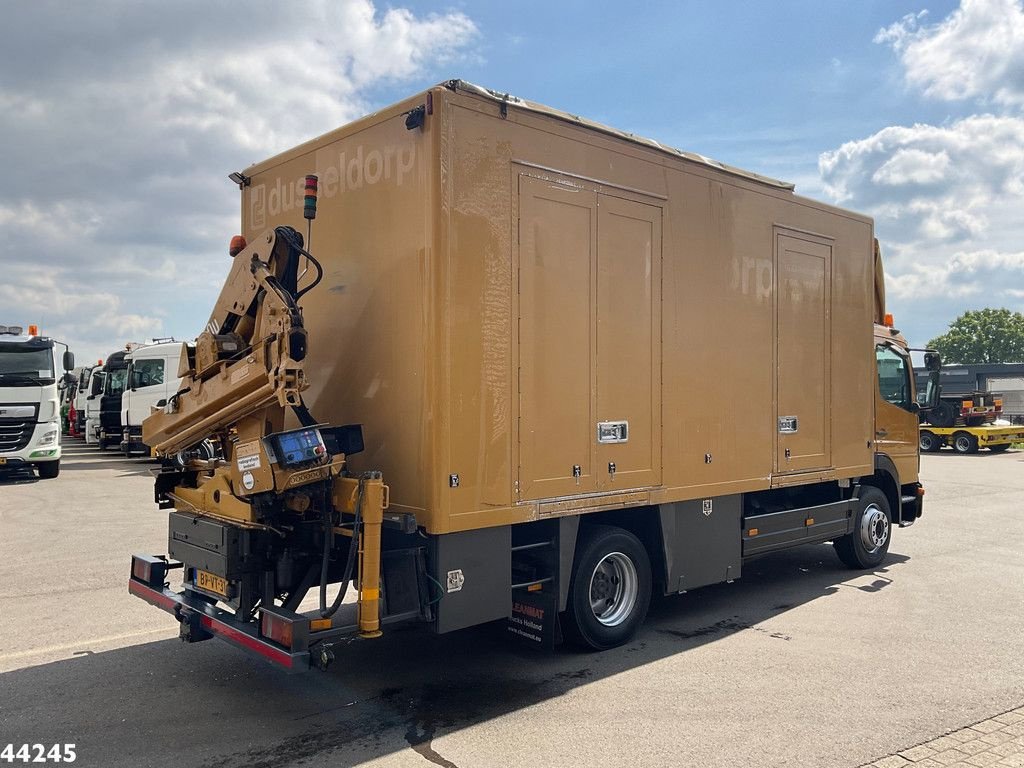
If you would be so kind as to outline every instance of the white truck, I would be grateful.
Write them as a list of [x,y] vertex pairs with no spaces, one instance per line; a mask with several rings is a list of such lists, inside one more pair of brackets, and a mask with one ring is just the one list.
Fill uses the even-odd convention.
[[85,441],[87,445],[97,445],[99,440],[100,424],[100,408],[106,373],[105,366],[101,364],[94,368],[90,376],[89,385],[86,395],[85,412],[85,424],[84,429]]
[[[59,475],[61,453],[60,434],[60,410],[54,354],[55,340],[39,335],[37,326],[30,325],[26,334],[22,326],[0,326],[0,470],[36,468],[41,478],[55,478]],[[65,350],[62,361],[64,371],[69,372],[74,366],[73,354]]]
[[81,437],[85,431],[87,398],[89,394],[89,389],[93,371],[100,369],[98,364],[95,366],[86,366],[81,368],[78,377],[76,393],[73,401],[75,417],[76,417],[71,434]]
[[133,347],[126,357],[128,367],[126,384],[121,401],[122,440],[119,447],[124,455],[149,454],[149,447],[142,441],[142,421],[152,413],[153,408],[163,403],[177,392],[180,380],[177,373],[184,343],[173,339],[155,339],[150,343]]

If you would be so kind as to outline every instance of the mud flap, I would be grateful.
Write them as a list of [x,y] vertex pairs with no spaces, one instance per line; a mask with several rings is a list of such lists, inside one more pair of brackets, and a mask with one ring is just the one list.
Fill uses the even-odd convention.
[[511,614],[507,620],[506,629],[509,634],[529,646],[551,650],[562,641],[556,600],[557,596],[553,590],[531,592],[516,589],[513,593]]

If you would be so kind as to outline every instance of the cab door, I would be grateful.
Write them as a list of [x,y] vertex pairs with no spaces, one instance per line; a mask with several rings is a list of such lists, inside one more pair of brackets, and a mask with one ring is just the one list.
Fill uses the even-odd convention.
[[875,419],[875,447],[877,452],[888,455],[896,465],[900,484],[914,482],[918,479],[919,459],[919,421],[911,371],[911,362],[907,353],[889,342],[878,342],[875,349],[877,379]]

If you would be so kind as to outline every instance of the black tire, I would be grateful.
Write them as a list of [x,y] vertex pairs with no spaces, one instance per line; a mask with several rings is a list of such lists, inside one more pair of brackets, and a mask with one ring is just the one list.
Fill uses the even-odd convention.
[[36,465],[40,479],[53,479],[59,476],[60,468],[60,460],[54,461],[42,462]]
[[919,444],[921,452],[935,452],[941,449],[942,440],[933,433],[927,430],[922,430],[919,435]]
[[955,451],[961,454],[972,454],[978,452],[978,441],[976,437],[966,432],[958,432],[954,434],[952,444]]
[[994,453],[998,453],[1006,451],[1010,448],[1010,443],[1004,443],[1002,444],[989,446],[989,450]]
[[867,569],[876,567],[884,561],[891,541],[892,523],[892,516],[888,499],[881,490],[872,486],[862,486],[859,490],[853,532],[835,541],[834,546],[837,555],[844,564],[853,569]]
[[938,405],[928,413],[928,422],[934,426],[942,428],[946,428],[954,426],[956,419],[956,413],[953,407],[950,403],[941,400]]
[[975,427],[984,425],[987,417],[981,416],[976,417],[968,417],[964,420],[966,425],[971,427]]
[[573,645],[594,650],[605,650],[625,644],[636,634],[649,609],[652,581],[649,557],[643,545],[635,535],[623,529],[611,526],[595,525],[582,530],[577,545],[565,616],[566,637]]

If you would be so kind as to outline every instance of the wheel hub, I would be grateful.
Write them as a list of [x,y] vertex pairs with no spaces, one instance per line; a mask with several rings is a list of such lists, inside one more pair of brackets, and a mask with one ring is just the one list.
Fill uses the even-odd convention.
[[868,553],[874,553],[885,545],[889,537],[890,525],[888,518],[884,511],[872,503],[865,510],[861,520],[860,532],[862,544]]
[[591,609],[596,619],[605,626],[617,626],[627,619],[632,612],[637,600],[639,581],[635,565],[629,557],[620,552],[614,552],[607,555],[597,564],[590,579],[589,594]]

